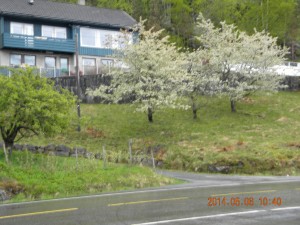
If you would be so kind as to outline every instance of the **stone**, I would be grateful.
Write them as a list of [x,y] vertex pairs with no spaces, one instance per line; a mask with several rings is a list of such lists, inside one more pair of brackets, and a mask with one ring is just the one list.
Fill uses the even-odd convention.
[[10,199],[9,195],[4,191],[5,190],[0,189],[0,201],[5,201]]
[[60,151],[65,152],[70,152],[71,150],[72,149],[67,146],[63,145],[59,145],[55,147],[55,151],[57,151],[62,152]]
[[14,144],[13,148],[14,150],[23,151],[24,149],[24,145],[16,144]]
[[77,153],[78,157],[84,157],[86,153],[87,152],[85,148],[79,147],[74,147],[72,151],[71,152],[70,156],[72,157],[76,157],[76,150],[77,148]]
[[161,168],[165,165],[164,164],[162,160],[158,161],[157,160],[156,166],[160,168]]
[[98,153],[95,154],[95,159],[102,159],[102,154]]
[[68,157],[70,156],[71,148],[67,147],[69,146],[61,145],[59,145],[55,147],[55,155],[58,156]]
[[37,148],[37,152],[41,154],[43,154],[45,152],[45,148],[41,146],[38,146]]
[[90,159],[95,158],[94,154],[90,152],[86,152],[84,155],[84,158]]
[[55,145],[54,144],[50,144],[46,146],[45,145],[44,150],[46,153],[55,151]]
[[37,147],[33,145],[28,144],[24,146],[24,149],[26,149],[31,152],[36,153],[37,151]]
[[144,166],[152,167],[153,165],[153,163],[152,158],[145,158],[141,160],[141,164]]
[[220,166],[212,165],[208,165],[208,171],[210,172],[214,172],[228,174],[230,171],[231,167],[229,166]]
[[239,161],[237,165],[237,169],[238,168],[240,169],[244,167],[244,163],[241,161]]
[[64,151],[58,151],[54,152],[54,154],[55,156],[68,157],[70,156],[70,152]]

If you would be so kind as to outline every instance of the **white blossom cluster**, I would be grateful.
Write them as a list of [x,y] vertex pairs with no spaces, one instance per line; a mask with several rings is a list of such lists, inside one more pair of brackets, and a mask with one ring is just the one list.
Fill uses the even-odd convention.
[[[128,44],[123,51],[118,53],[116,58],[126,66],[115,68],[112,72],[113,79],[110,87],[102,86],[97,90],[87,92],[90,94],[103,97],[110,98],[115,102],[118,102],[127,96],[133,96],[134,98],[133,103],[136,103],[136,110],[143,112],[153,113],[158,109],[165,107],[178,108],[188,108],[186,106],[177,101],[177,87],[186,72],[183,67],[184,61],[183,54],[179,53],[175,45],[169,43],[168,37],[162,37],[163,30],[155,31],[154,29],[146,30],[143,21],[138,25],[140,26],[134,28],[132,32],[138,32],[139,38],[135,44]],[[112,94],[104,94],[106,93],[114,93]]]
[[197,26],[200,31],[198,38],[201,47],[191,52],[182,53],[173,44],[169,43],[168,37],[163,37],[163,30],[156,31],[152,29],[146,31],[143,20],[130,31],[138,36],[135,44],[124,43],[125,48],[116,55],[117,65],[123,65],[114,68],[112,72],[113,79],[111,86],[101,86],[96,90],[89,90],[87,94],[109,98],[116,103],[128,96],[133,96],[137,111],[147,112],[152,115],[158,109],[165,107],[188,109],[189,105],[181,104],[177,96],[189,96],[192,100],[192,108],[196,111],[195,100],[199,96],[209,96],[223,93],[228,95],[234,111],[234,103],[247,94],[258,90],[271,91],[278,89],[281,79],[271,68],[282,63],[287,52],[287,48],[282,48],[276,44],[276,39],[264,32],[255,32],[252,36],[237,30],[235,26],[222,22],[219,27],[215,27],[210,21],[204,19],[200,14]]
[[220,23],[221,27],[219,28],[215,27],[210,20],[206,20],[200,16],[198,26],[201,31],[201,35],[198,37],[203,47],[203,51],[205,51],[208,56],[208,62],[212,71],[212,75],[216,75],[218,79],[220,79],[222,86],[222,92],[228,95],[232,103],[240,99],[249,93],[261,90],[264,91],[274,91],[281,87],[280,83],[282,79],[274,70],[274,66],[283,64],[285,59],[284,57],[288,52],[286,48],[282,48],[276,44],[277,39],[264,32],[259,32],[255,31],[253,35],[249,35],[244,32],[238,31],[234,25],[229,25],[224,22]]

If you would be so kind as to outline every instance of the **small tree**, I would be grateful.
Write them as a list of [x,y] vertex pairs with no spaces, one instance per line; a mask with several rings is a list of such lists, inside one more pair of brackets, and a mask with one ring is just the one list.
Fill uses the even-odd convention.
[[[137,27],[133,28],[133,33],[138,33],[138,41],[134,44],[125,44],[125,47],[116,56],[116,60],[120,66],[112,71],[113,78],[110,86],[101,86],[94,91],[88,90],[88,95],[99,96],[112,99],[116,104],[126,96],[133,96],[133,102],[136,106],[136,110],[147,113],[149,122],[153,122],[153,113],[159,109],[166,107],[178,108],[183,106],[177,102],[177,96],[178,86],[181,82],[185,72],[183,67],[184,59],[173,44],[168,43],[168,37],[162,37],[163,30],[155,31],[152,29],[146,30],[144,26],[144,21],[141,21]],[[129,35],[125,35],[127,38]]]
[[4,149],[7,147],[11,156],[12,148],[14,142],[19,140],[24,137],[42,134],[47,135],[59,132],[68,127],[72,115],[71,111],[75,103],[75,99],[71,93],[63,89],[56,90],[54,87],[53,82],[45,78],[40,77],[35,73],[33,68],[26,67],[25,69],[13,69],[11,77],[0,76],[0,128],[1,136],[4,142]]
[[224,87],[223,92],[229,96],[232,112],[236,112],[236,102],[248,94],[254,92],[262,90],[265,91],[276,91],[280,86],[282,77],[278,76],[272,68],[273,66],[282,64],[285,58],[284,57],[288,52],[286,48],[282,48],[276,44],[277,39],[272,37],[266,32],[256,32],[252,35],[248,35],[244,32],[238,31],[234,25],[229,25],[224,22],[220,23],[221,27],[219,28],[215,27],[211,22],[200,17],[200,19],[197,25],[201,32],[199,38],[202,44],[207,50],[212,60],[209,63],[216,68]]
[[186,63],[187,67],[187,73],[185,74],[185,78],[183,83],[181,87],[181,93],[189,98],[191,103],[191,106],[193,114],[193,118],[196,119],[197,117],[197,112],[200,107],[199,96],[212,96],[220,93],[222,85],[217,72],[214,67],[211,63],[211,59],[209,53],[206,49],[200,48],[190,53],[188,53],[186,57],[187,61]]

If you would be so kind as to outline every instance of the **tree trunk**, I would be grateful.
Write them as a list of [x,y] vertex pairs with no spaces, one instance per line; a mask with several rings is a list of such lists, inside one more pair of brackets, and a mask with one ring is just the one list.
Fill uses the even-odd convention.
[[195,102],[193,102],[192,107],[193,115],[193,119],[197,119],[197,108]]
[[8,155],[6,150],[6,146],[5,143],[3,143],[3,147],[5,158],[7,165],[9,162]]
[[236,105],[234,100],[230,100],[231,106],[231,112],[236,112]]
[[148,120],[151,124],[153,121],[153,113],[152,108],[148,107]]
[[1,128],[1,135],[4,142],[4,149],[6,156],[8,159],[12,157],[12,151],[14,143],[14,141],[18,133],[18,129],[17,128],[13,129],[13,132],[5,132],[4,128],[2,126]]
[[13,141],[9,140],[4,140],[4,146],[5,144],[7,151],[8,149],[8,157],[11,158],[12,156],[12,151],[14,143]]

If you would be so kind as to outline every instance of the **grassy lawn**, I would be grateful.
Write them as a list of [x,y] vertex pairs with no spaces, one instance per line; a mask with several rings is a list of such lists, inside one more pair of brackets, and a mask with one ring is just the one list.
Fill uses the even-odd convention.
[[193,121],[191,111],[167,109],[154,114],[154,123],[149,125],[146,115],[142,113],[135,113],[134,108],[128,105],[82,105],[82,132],[71,131],[51,138],[44,138],[36,137],[22,141],[26,143],[45,145],[50,143],[59,144],[65,144],[71,146],[82,146],[95,153],[100,152],[104,144],[108,152],[123,155],[128,151],[128,140],[133,138],[133,149],[135,153],[159,146],[159,154],[155,157],[164,161],[164,168],[179,169],[201,172],[207,172],[208,165],[232,165],[231,173],[291,175],[299,174],[300,164],[300,142],[299,138],[300,132],[300,92],[281,92],[273,95],[255,95],[237,104],[237,113],[231,113],[229,103],[227,99],[212,98],[207,100],[205,105],[199,110],[198,119]]
[[146,115],[141,113],[135,113],[134,108],[128,105],[105,105],[101,104],[89,105],[82,104],[82,120],[80,133],[76,131],[76,124],[64,133],[53,137],[34,137],[25,139],[21,142],[35,145],[64,144],[71,147],[82,146],[95,153],[101,153],[104,144],[110,161],[108,168],[104,170],[101,160],[89,159],[80,159],[77,163],[74,158],[63,158],[15,151],[10,165],[5,164],[2,149],[0,153],[0,188],[8,190],[15,195],[12,201],[56,198],[84,194],[88,194],[126,189],[131,189],[172,184],[178,182],[167,178],[160,177],[147,168],[139,166],[131,166],[127,164],[115,164],[111,162],[128,162],[128,140],[133,139],[133,153],[135,157],[140,156],[152,148],[157,149],[155,156],[157,160],[163,161],[163,168],[184,170],[198,172],[208,172],[209,165],[222,166],[230,166],[230,174],[300,175],[300,92],[281,92],[273,95],[253,96],[237,104],[238,113],[231,113],[228,100],[216,98],[207,99],[205,105],[199,110],[198,119],[193,120],[191,111],[167,109],[154,114],[154,123],[148,123]]
[[8,166],[3,159],[3,154],[1,151],[0,156],[0,189],[3,189],[13,196],[12,202],[65,197],[92,194],[103,192],[122,190],[130,190],[139,188],[152,187],[178,183],[178,181],[160,176],[155,173],[149,168],[137,166],[131,166],[123,164],[108,164],[106,169],[104,169],[101,161],[97,160],[80,159],[77,161],[73,158],[66,158],[37,154],[33,154],[26,152],[14,152],[11,163]]

